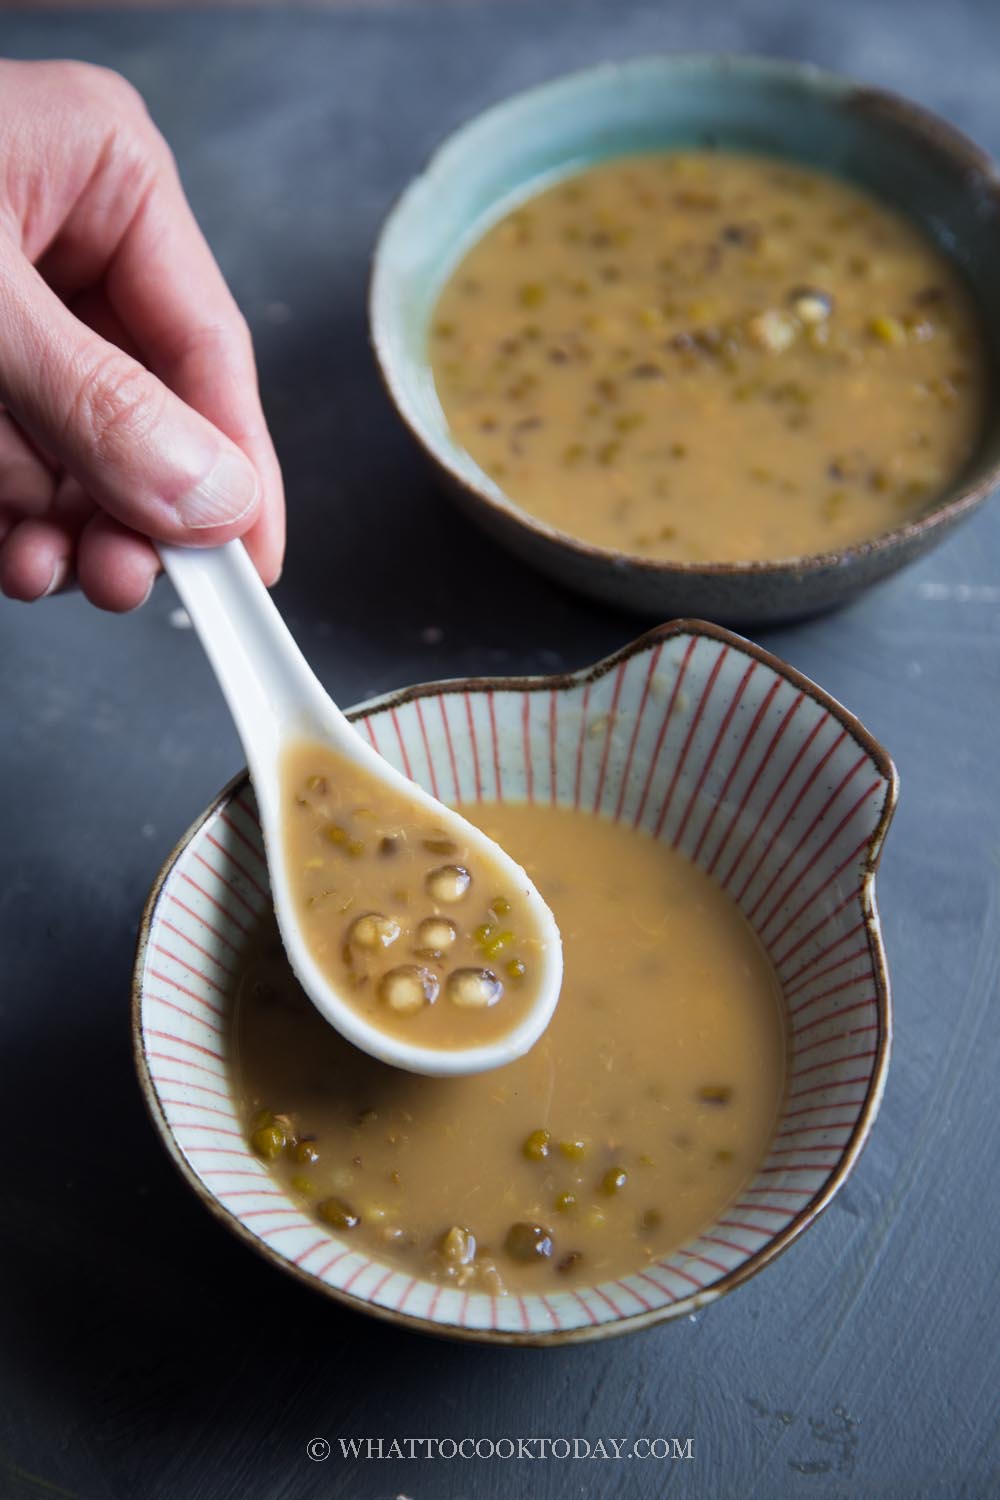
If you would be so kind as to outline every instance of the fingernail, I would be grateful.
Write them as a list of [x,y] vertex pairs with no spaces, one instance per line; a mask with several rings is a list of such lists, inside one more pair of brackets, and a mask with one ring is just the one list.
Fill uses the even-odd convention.
[[127,613],[135,612],[143,608],[148,601],[153,591],[156,580],[156,575],[150,578],[148,586],[143,598],[128,610]]
[[58,592],[65,582],[68,574],[68,563],[64,560],[59,560],[54,563],[49,582],[41,597],[48,597]]
[[238,521],[252,510],[258,498],[259,480],[256,472],[247,459],[235,452],[228,451],[221,453],[213,466],[200,482],[181,495],[176,502],[176,509],[183,524],[192,529],[207,529]]

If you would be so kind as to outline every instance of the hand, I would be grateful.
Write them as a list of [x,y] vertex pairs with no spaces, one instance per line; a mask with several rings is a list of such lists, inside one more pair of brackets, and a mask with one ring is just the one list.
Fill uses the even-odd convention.
[[0,590],[25,602],[56,592],[75,574],[85,595],[101,608],[123,612],[145,602],[160,564],[148,538],[209,547],[241,535],[266,584],[279,575],[284,545],[284,506],[278,465],[261,410],[249,331],[192,216],[167,147],[131,86],[112,72],[73,62],[0,63],[0,508]]

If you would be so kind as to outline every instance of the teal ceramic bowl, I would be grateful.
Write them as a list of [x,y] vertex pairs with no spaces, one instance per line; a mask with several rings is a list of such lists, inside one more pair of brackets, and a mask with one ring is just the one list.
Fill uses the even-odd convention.
[[492,222],[544,185],[604,158],[673,147],[714,146],[777,155],[826,169],[856,183],[917,221],[961,268],[971,289],[995,364],[1000,342],[1000,176],[992,160],[947,122],[897,96],[800,64],[741,56],[651,56],[572,75],[508,99],[453,133],[401,196],[382,229],[375,255],[370,297],[370,322],[374,349],[391,398],[462,508],[497,540],[538,568],[582,593],[644,614],[700,616],[749,625],[804,616],[839,605],[924,552],[987,498],[1000,480],[1000,412],[993,416],[974,463],[923,515],[871,540],[834,553],[740,563],[671,563],[592,546],[523,512],[451,437],[428,367],[425,335],[439,292],[457,262]]

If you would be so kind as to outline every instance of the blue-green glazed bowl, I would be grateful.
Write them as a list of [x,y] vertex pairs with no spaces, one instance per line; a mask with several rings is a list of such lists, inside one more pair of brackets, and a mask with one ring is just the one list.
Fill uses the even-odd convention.
[[1000,414],[994,408],[976,460],[924,514],[879,537],[834,553],[738,563],[661,562],[590,545],[523,512],[451,437],[425,357],[427,329],[439,291],[469,246],[515,204],[561,176],[616,155],[676,147],[715,146],[780,156],[837,173],[915,219],[961,268],[975,298],[994,364],[1000,363],[1000,176],[993,161],[950,124],[900,97],[801,64],[744,56],[675,55],[601,66],[514,96],[455,131],[401,196],[383,227],[375,253],[369,308],[373,344],[389,393],[408,426],[437,465],[459,505],[503,545],[571,588],[646,615],[694,615],[749,625],[804,616],[837,606],[926,551],[988,497],[1000,479]]

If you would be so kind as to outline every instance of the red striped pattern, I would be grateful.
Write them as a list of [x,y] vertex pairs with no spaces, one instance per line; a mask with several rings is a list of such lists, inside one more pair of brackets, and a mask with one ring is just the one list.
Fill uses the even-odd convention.
[[[812,764],[781,819],[770,829],[757,858],[740,888],[735,894],[737,900],[742,900],[761,868],[767,861],[789,823],[794,817],[807,794],[829,761],[844,742],[847,733],[841,731],[817,760]],[[780,795],[788,785],[792,775],[824,725],[822,720],[817,720],[813,730],[803,743],[794,759],[780,781],[762,816],[766,818]],[[732,876],[738,866],[738,861],[723,883],[728,886]]]
[[630,739],[620,781],[619,793],[614,812],[615,820],[620,820],[634,762],[637,743],[642,726],[652,685],[664,649],[661,642],[650,652],[643,676],[641,690],[633,729]]
[[598,812],[601,808],[608,769],[610,752],[614,738],[622,687],[627,663],[623,661],[615,672],[611,704],[606,716],[601,757],[593,803],[593,812]]
[[400,753],[401,768],[406,776],[412,780],[413,772],[406,743],[401,729],[397,712],[394,708],[390,713],[392,723]]
[[[750,662],[736,690],[727,705],[717,732],[688,798],[685,810],[671,842],[675,850],[680,844],[692,813],[715,761],[721,744],[729,729],[732,720],[757,665],[757,662]],[[719,664],[720,668],[724,658],[720,653]]]
[[574,792],[573,801],[574,808],[579,809],[581,802],[581,789],[584,761],[589,723],[587,718],[592,685],[588,682],[585,686],[580,707],[580,721],[575,760]]
[[692,637],[687,646],[679,663],[675,664],[675,679],[656,736],[652,752],[646,766],[641,796],[632,820],[633,826],[638,827],[642,824],[646,806],[658,769],[665,742],[680,698],[686,674],[698,642],[697,637]]
[[493,795],[496,800],[503,800],[503,788],[495,700],[495,694],[488,694],[486,698],[489,717],[491,746],[492,750],[492,764],[494,780]]
[[417,699],[414,704],[415,711],[426,764],[430,790],[433,796],[440,799],[440,795],[434,758],[432,754],[421,700]]
[[696,708],[686,735],[654,827],[654,836],[658,838],[662,832],[693,743],[729,649],[725,647],[721,652],[717,653],[702,692],[698,699]]
[[763,1249],[807,1208],[851,1147],[883,1046],[877,960],[864,887],[866,864],[889,788],[877,767],[841,721],[734,641],[695,634],[658,639],[591,680],[556,689],[544,683],[490,692],[452,688],[371,710],[361,726],[370,742],[405,773],[445,799],[568,802],[641,827],[677,848],[734,892],[781,975],[789,1013],[791,1055],[787,1101],[767,1160],[755,1180],[703,1235],[670,1256],[600,1285],[501,1299],[444,1288],[369,1258],[306,1218],[250,1153],[227,1083],[230,988],[266,897],[266,869],[254,801],[246,787],[201,827],[168,877],[145,946],[142,1011],[145,1058],[166,1127],[205,1187],[275,1253],[330,1287],[431,1322],[518,1333],[565,1332],[685,1307]]

